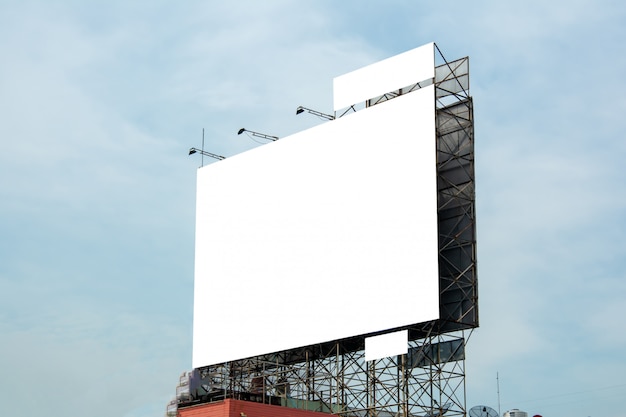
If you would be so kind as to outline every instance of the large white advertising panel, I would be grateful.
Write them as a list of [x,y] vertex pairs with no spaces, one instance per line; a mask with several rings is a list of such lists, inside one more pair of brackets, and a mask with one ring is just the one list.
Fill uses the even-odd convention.
[[434,77],[434,43],[430,43],[337,77],[333,79],[334,110],[336,111],[410,85]]
[[433,85],[198,169],[193,340],[193,368],[434,320],[439,317],[434,90]]

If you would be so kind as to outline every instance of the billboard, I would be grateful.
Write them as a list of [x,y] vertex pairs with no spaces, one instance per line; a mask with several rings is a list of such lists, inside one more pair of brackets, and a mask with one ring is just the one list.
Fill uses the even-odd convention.
[[[197,187],[193,344],[193,364],[194,368],[356,336],[439,319],[438,235],[437,230],[437,183],[435,127],[435,89],[432,84],[415,91],[198,169]],[[341,83],[353,89],[368,78],[343,77]],[[383,61],[384,73],[393,81],[394,68],[393,59]],[[418,60],[411,65],[433,68],[432,56],[422,63]],[[403,88],[405,79],[398,79],[393,88]],[[415,50],[419,56],[428,56],[421,47]],[[398,63],[406,66],[406,55]]]
[[334,78],[333,83],[333,105],[335,111],[399,89],[421,81],[433,79],[435,70],[434,57],[434,42],[422,46]]

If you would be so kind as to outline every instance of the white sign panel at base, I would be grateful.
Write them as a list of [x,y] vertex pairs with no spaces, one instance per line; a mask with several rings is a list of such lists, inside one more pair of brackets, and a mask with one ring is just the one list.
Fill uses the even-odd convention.
[[408,330],[405,330],[376,336],[365,338],[365,360],[368,361],[375,360],[398,355],[406,354],[408,351]]

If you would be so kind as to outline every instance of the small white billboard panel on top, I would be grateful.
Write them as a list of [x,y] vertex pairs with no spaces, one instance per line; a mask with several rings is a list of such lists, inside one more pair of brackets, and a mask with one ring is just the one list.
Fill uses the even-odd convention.
[[425,45],[334,78],[333,82],[334,104],[334,110],[336,111],[370,99],[434,77],[435,68],[434,61],[434,42]]

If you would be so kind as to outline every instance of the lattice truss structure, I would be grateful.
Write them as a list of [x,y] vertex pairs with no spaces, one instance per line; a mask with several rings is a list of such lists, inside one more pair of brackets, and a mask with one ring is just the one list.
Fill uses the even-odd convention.
[[[440,292],[440,319],[409,328],[409,349],[407,354],[373,361],[365,361],[363,337],[348,339],[196,369],[191,374],[189,388],[179,403],[179,407],[226,398],[234,398],[336,414],[342,416],[379,416],[410,417],[465,416],[465,346],[474,328],[478,326],[476,258],[473,107],[469,89],[469,61],[467,57],[448,63],[436,47],[444,63],[435,68],[435,79],[413,85],[367,101],[364,106],[371,106],[428,85],[435,83],[437,147]],[[354,105],[337,117],[355,109]]]
[[[286,354],[270,355],[198,369],[192,377],[190,401],[180,406],[229,398],[233,398],[335,414],[348,417],[367,416],[465,416],[465,334],[457,335],[449,334],[434,336],[410,343],[408,354],[366,362],[363,349],[355,350],[352,342],[337,342],[330,346],[320,346]],[[291,363],[297,356],[305,360]]]

